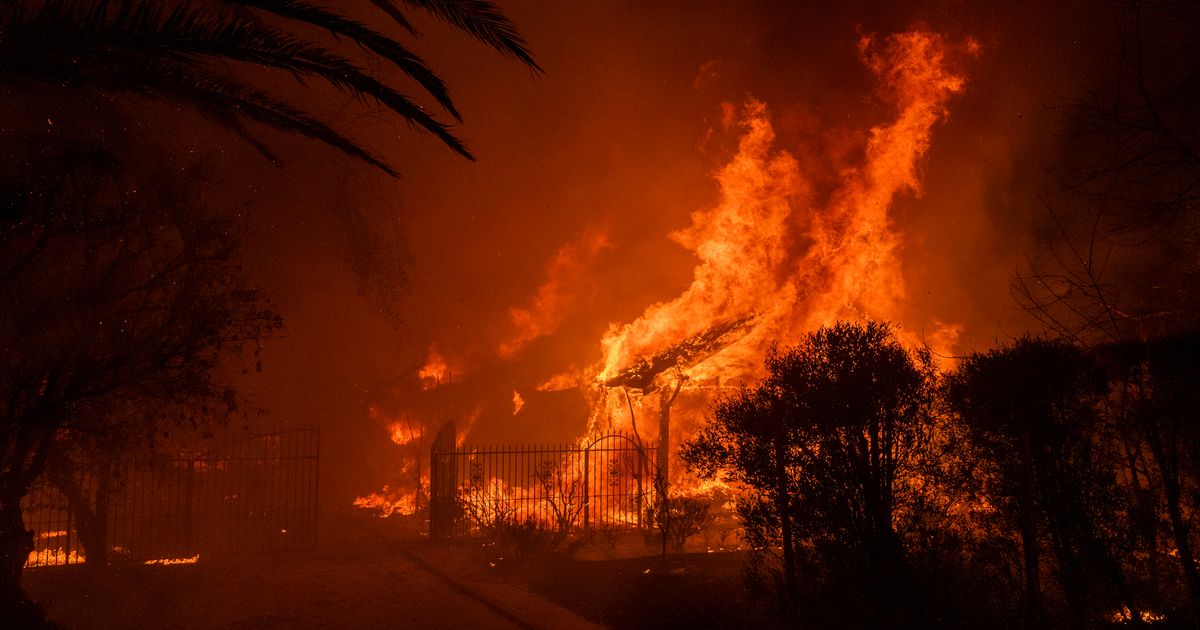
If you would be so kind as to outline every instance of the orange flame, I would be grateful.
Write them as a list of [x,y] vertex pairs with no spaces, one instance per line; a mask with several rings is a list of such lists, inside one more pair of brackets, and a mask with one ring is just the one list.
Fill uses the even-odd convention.
[[31,551],[26,559],[25,567],[49,566],[57,566],[73,564],[80,564],[84,562],[85,555],[75,550],[68,552],[60,548],[53,548],[36,551]]
[[[690,390],[756,376],[761,357],[771,340],[787,340],[840,318],[903,321],[906,289],[900,263],[902,237],[889,218],[889,208],[900,194],[920,192],[920,162],[929,149],[932,127],[947,116],[947,99],[962,90],[966,81],[946,68],[947,43],[937,34],[910,31],[881,40],[862,38],[859,49],[864,63],[877,79],[881,92],[895,107],[892,121],[870,129],[862,163],[841,172],[838,186],[822,205],[793,155],[773,148],[775,136],[765,104],[751,99],[740,110],[742,133],[736,156],[715,174],[720,200],[714,208],[693,214],[691,226],[670,236],[698,257],[692,284],[676,299],[650,306],[636,321],[612,326],[601,340],[603,358],[594,370],[597,388],[637,362],[733,317],[754,316],[746,331],[710,358],[671,372],[672,383],[683,381]],[[601,393],[589,425],[592,430],[630,430],[643,410],[638,393],[613,390]],[[935,322],[932,342],[953,345],[958,328]],[[901,331],[908,343],[919,342],[913,334]],[[656,415],[662,402],[648,409]]]
[[415,490],[394,488],[386,484],[380,492],[375,492],[356,498],[353,503],[354,507],[363,509],[374,510],[379,518],[385,518],[395,515],[407,516],[413,514],[417,508],[417,496]]
[[429,389],[448,381],[451,375],[450,367],[446,360],[438,351],[435,346],[431,346],[426,364],[419,370],[418,375],[422,385],[423,389]]
[[410,444],[417,440],[420,436],[420,432],[414,432],[412,427],[402,423],[397,422],[387,425],[391,439],[396,445],[403,446]]
[[[900,264],[904,238],[891,221],[890,208],[901,194],[920,195],[921,163],[930,147],[933,127],[947,116],[946,102],[965,87],[965,79],[947,68],[946,55],[952,47],[937,34],[911,31],[879,40],[865,36],[858,45],[863,64],[876,78],[880,93],[894,109],[890,121],[869,129],[861,162],[842,170],[833,192],[821,196],[794,156],[777,148],[767,105],[751,99],[740,108],[725,104],[722,124],[742,131],[736,155],[714,174],[720,199],[712,209],[692,213],[690,226],[669,235],[698,258],[691,285],[674,300],[653,304],[632,322],[611,325],[600,341],[602,357],[594,366],[557,375],[536,388],[540,391],[560,390],[583,385],[590,406],[589,433],[622,431],[653,440],[658,417],[665,417],[681,391],[686,394],[671,420],[672,431],[670,453],[702,417],[710,390],[757,376],[761,359],[772,340],[786,341],[835,320],[868,318],[904,322],[907,292]],[[546,279],[527,307],[509,311],[518,333],[498,347],[502,356],[511,356],[558,327],[573,299],[564,287],[609,243],[603,233],[591,231],[562,247],[547,267]],[[720,334],[720,344],[701,355],[658,354],[684,341],[700,339],[722,321],[738,324]],[[934,329],[927,339],[937,351],[948,354],[957,339],[959,327],[939,322],[919,322]],[[528,489],[510,487],[501,479],[490,479],[478,498],[522,496]],[[431,348],[429,363],[420,376],[436,384],[449,370],[444,359]],[[607,385],[632,366],[648,366],[652,373],[646,378],[623,380],[624,388]],[[460,447],[482,409],[475,407],[456,438]],[[978,44],[969,40],[959,49],[974,54]],[[514,390],[514,416],[525,402]],[[920,341],[910,332],[900,331],[906,343]],[[695,486],[691,492],[710,493],[717,487]]]
[[395,445],[404,446],[418,442],[423,438],[424,427],[419,423],[413,421],[405,415],[393,416],[384,412],[376,405],[370,405],[368,409],[368,418],[385,422],[390,439]]
[[153,559],[145,561],[144,564],[149,565],[163,566],[185,564],[197,564],[200,558],[199,554],[188,557],[173,557]]
[[576,368],[571,368],[570,370],[553,376],[537,386],[536,390],[540,392],[555,391],[562,391],[579,387],[581,380],[581,376]]
[[513,357],[532,341],[555,332],[575,300],[571,288],[579,283],[586,267],[610,244],[607,233],[590,227],[580,237],[560,247],[552,260],[547,264],[546,279],[536,292],[528,308],[510,308],[510,317],[518,331],[513,338],[500,344],[498,351],[501,357]]
[[482,415],[483,409],[482,405],[476,405],[469,414],[467,414],[462,425],[456,432],[456,445],[461,447],[470,433],[478,419]]

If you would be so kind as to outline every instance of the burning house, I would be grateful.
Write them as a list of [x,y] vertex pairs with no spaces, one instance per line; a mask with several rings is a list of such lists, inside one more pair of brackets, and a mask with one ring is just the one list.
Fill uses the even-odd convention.
[[[739,137],[733,158],[713,173],[719,195],[715,206],[692,214],[690,226],[672,232],[670,238],[696,256],[691,283],[677,297],[650,305],[633,321],[612,324],[600,340],[601,359],[587,367],[570,369],[548,379],[530,393],[577,392],[586,402],[588,416],[577,441],[581,446],[609,434],[629,435],[637,444],[654,444],[657,473],[682,494],[701,490],[673,461],[680,445],[696,432],[710,404],[721,390],[758,379],[761,361],[770,344],[839,320],[879,319],[907,324],[904,334],[910,344],[931,343],[940,354],[951,354],[958,329],[954,324],[912,318],[901,262],[905,251],[904,234],[890,213],[897,198],[921,193],[921,166],[936,126],[947,117],[952,98],[967,86],[961,70],[979,50],[975,41],[952,41],[934,32],[914,31],[888,36],[862,37],[857,54],[890,106],[890,117],[865,131],[865,146],[857,162],[842,168],[833,186],[808,178],[796,157],[778,146],[768,104],[751,99],[739,104],[726,104],[721,124]],[[597,255],[610,245],[601,232],[587,232],[582,239],[566,244],[547,266],[547,280],[528,308],[511,309],[517,335],[499,345],[498,355],[511,358],[536,339],[553,331],[563,305],[559,286],[583,260]],[[401,503],[412,504],[409,495],[389,501],[376,494],[359,502],[387,513]],[[526,400],[515,390],[514,418]],[[926,331],[923,339],[912,331]]]

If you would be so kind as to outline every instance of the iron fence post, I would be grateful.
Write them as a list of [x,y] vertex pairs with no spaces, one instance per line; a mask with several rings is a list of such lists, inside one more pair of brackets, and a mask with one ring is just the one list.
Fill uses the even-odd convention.
[[585,448],[584,453],[584,482],[583,486],[584,492],[584,530],[589,529],[590,523],[590,500],[591,496],[590,487],[590,470],[589,459],[590,449]]
[[642,517],[643,507],[643,490],[644,458],[640,448],[639,448],[636,453],[638,463],[637,486],[636,506],[637,512],[637,525],[640,530],[643,526]]
[[192,553],[198,552],[194,528],[194,499],[195,469],[196,457],[191,457],[188,463],[188,473],[185,492],[186,499],[185,514],[185,538],[188,551]]

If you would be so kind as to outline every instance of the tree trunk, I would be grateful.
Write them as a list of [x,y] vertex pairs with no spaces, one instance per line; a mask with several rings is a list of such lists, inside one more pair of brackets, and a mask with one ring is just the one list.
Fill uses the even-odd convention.
[[1191,605],[1193,617],[1193,624],[1200,628],[1200,576],[1190,543],[1188,533],[1188,525],[1182,514],[1180,499],[1180,489],[1178,477],[1169,478],[1164,473],[1163,477],[1168,516],[1172,526],[1172,532],[1191,598]]
[[796,566],[790,517],[790,499],[787,489],[787,477],[785,453],[785,447],[782,438],[778,438],[775,445],[776,473],[776,509],[780,517],[785,583],[787,591],[785,595],[785,607],[790,617],[795,611],[797,588]]
[[1073,548],[1062,517],[1054,515],[1048,515],[1046,530],[1057,559],[1061,586],[1076,629],[1083,630],[1086,626],[1086,613],[1083,595],[1082,570],[1079,551]]
[[5,620],[6,627],[39,627],[44,625],[44,616],[39,606],[27,599],[21,586],[21,576],[26,561],[34,548],[34,533],[25,528],[20,504],[23,492],[7,489],[0,498],[0,619]]
[[668,539],[672,526],[671,518],[672,520],[670,500],[667,494],[667,484],[662,484],[662,489],[659,496],[660,508],[661,559],[665,562],[667,553],[667,547]]
[[1034,476],[1030,438],[1026,430],[1022,435],[1022,494],[1020,524],[1024,561],[1026,591],[1026,623],[1029,628],[1041,628],[1045,622],[1040,587],[1040,567],[1034,495]]
[[670,465],[669,459],[670,455],[670,409],[680,392],[684,381],[682,376],[677,379],[673,392],[668,396],[665,390],[661,393],[660,404],[659,427],[658,462],[659,473],[665,483],[670,481],[669,473]]
[[1153,455],[1158,463],[1168,515],[1172,528],[1172,535],[1188,589],[1194,624],[1200,628],[1200,576],[1189,540],[1188,524],[1182,514],[1181,503],[1181,488],[1178,462],[1176,454],[1167,452],[1167,444],[1160,432],[1160,426],[1149,426],[1146,432],[1147,442]]
[[[89,565],[100,566],[107,565],[109,558],[108,533],[110,500],[112,493],[112,483],[115,472],[115,465],[107,460],[101,467],[94,504],[92,529],[90,533],[91,548],[85,550],[88,555],[86,561]],[[91,554],[97,552],[98,556],[93,559]]]
[[31,485],[44,469],[53,441],[53,429],[47,431],[23,430],[15,444],[5,444],[6,449],[15,447],[1,468],[0,483],[0,619],[6,627],[36,628],[46,625],[42,608],[27,598],[21,586],[21,576],[29,555],[35,548],[33,531],[26,529],[21,504]]
[[70,510],[74,516],[75,530],[83,547],[85,563],[91,566],[105,566],[108,562],[108,516],[109,498],[111,494],[111,482],[114,466],[106,461],[97,464],[97,484],[94,498],[88,495],[86,487],[81,481],[73,465],[64,457],[53,462],[48,468],[49,477],[51,481],[67,499]]

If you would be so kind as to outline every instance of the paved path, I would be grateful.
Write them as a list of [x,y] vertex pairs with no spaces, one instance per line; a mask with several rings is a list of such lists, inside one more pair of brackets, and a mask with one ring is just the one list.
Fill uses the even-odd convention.
[[394,542],[332,552],[263,556],[179,566],[115,568],[98,577],[82,567],[40,569],[26,572],[26,590],[46,607],[50,617],[68,628],[268,629],[273,628],[520,628],[594,628],[598,627],[538,596],[501,584],[482,584],[461,581],[450,571],[441,570],[406,545]]

